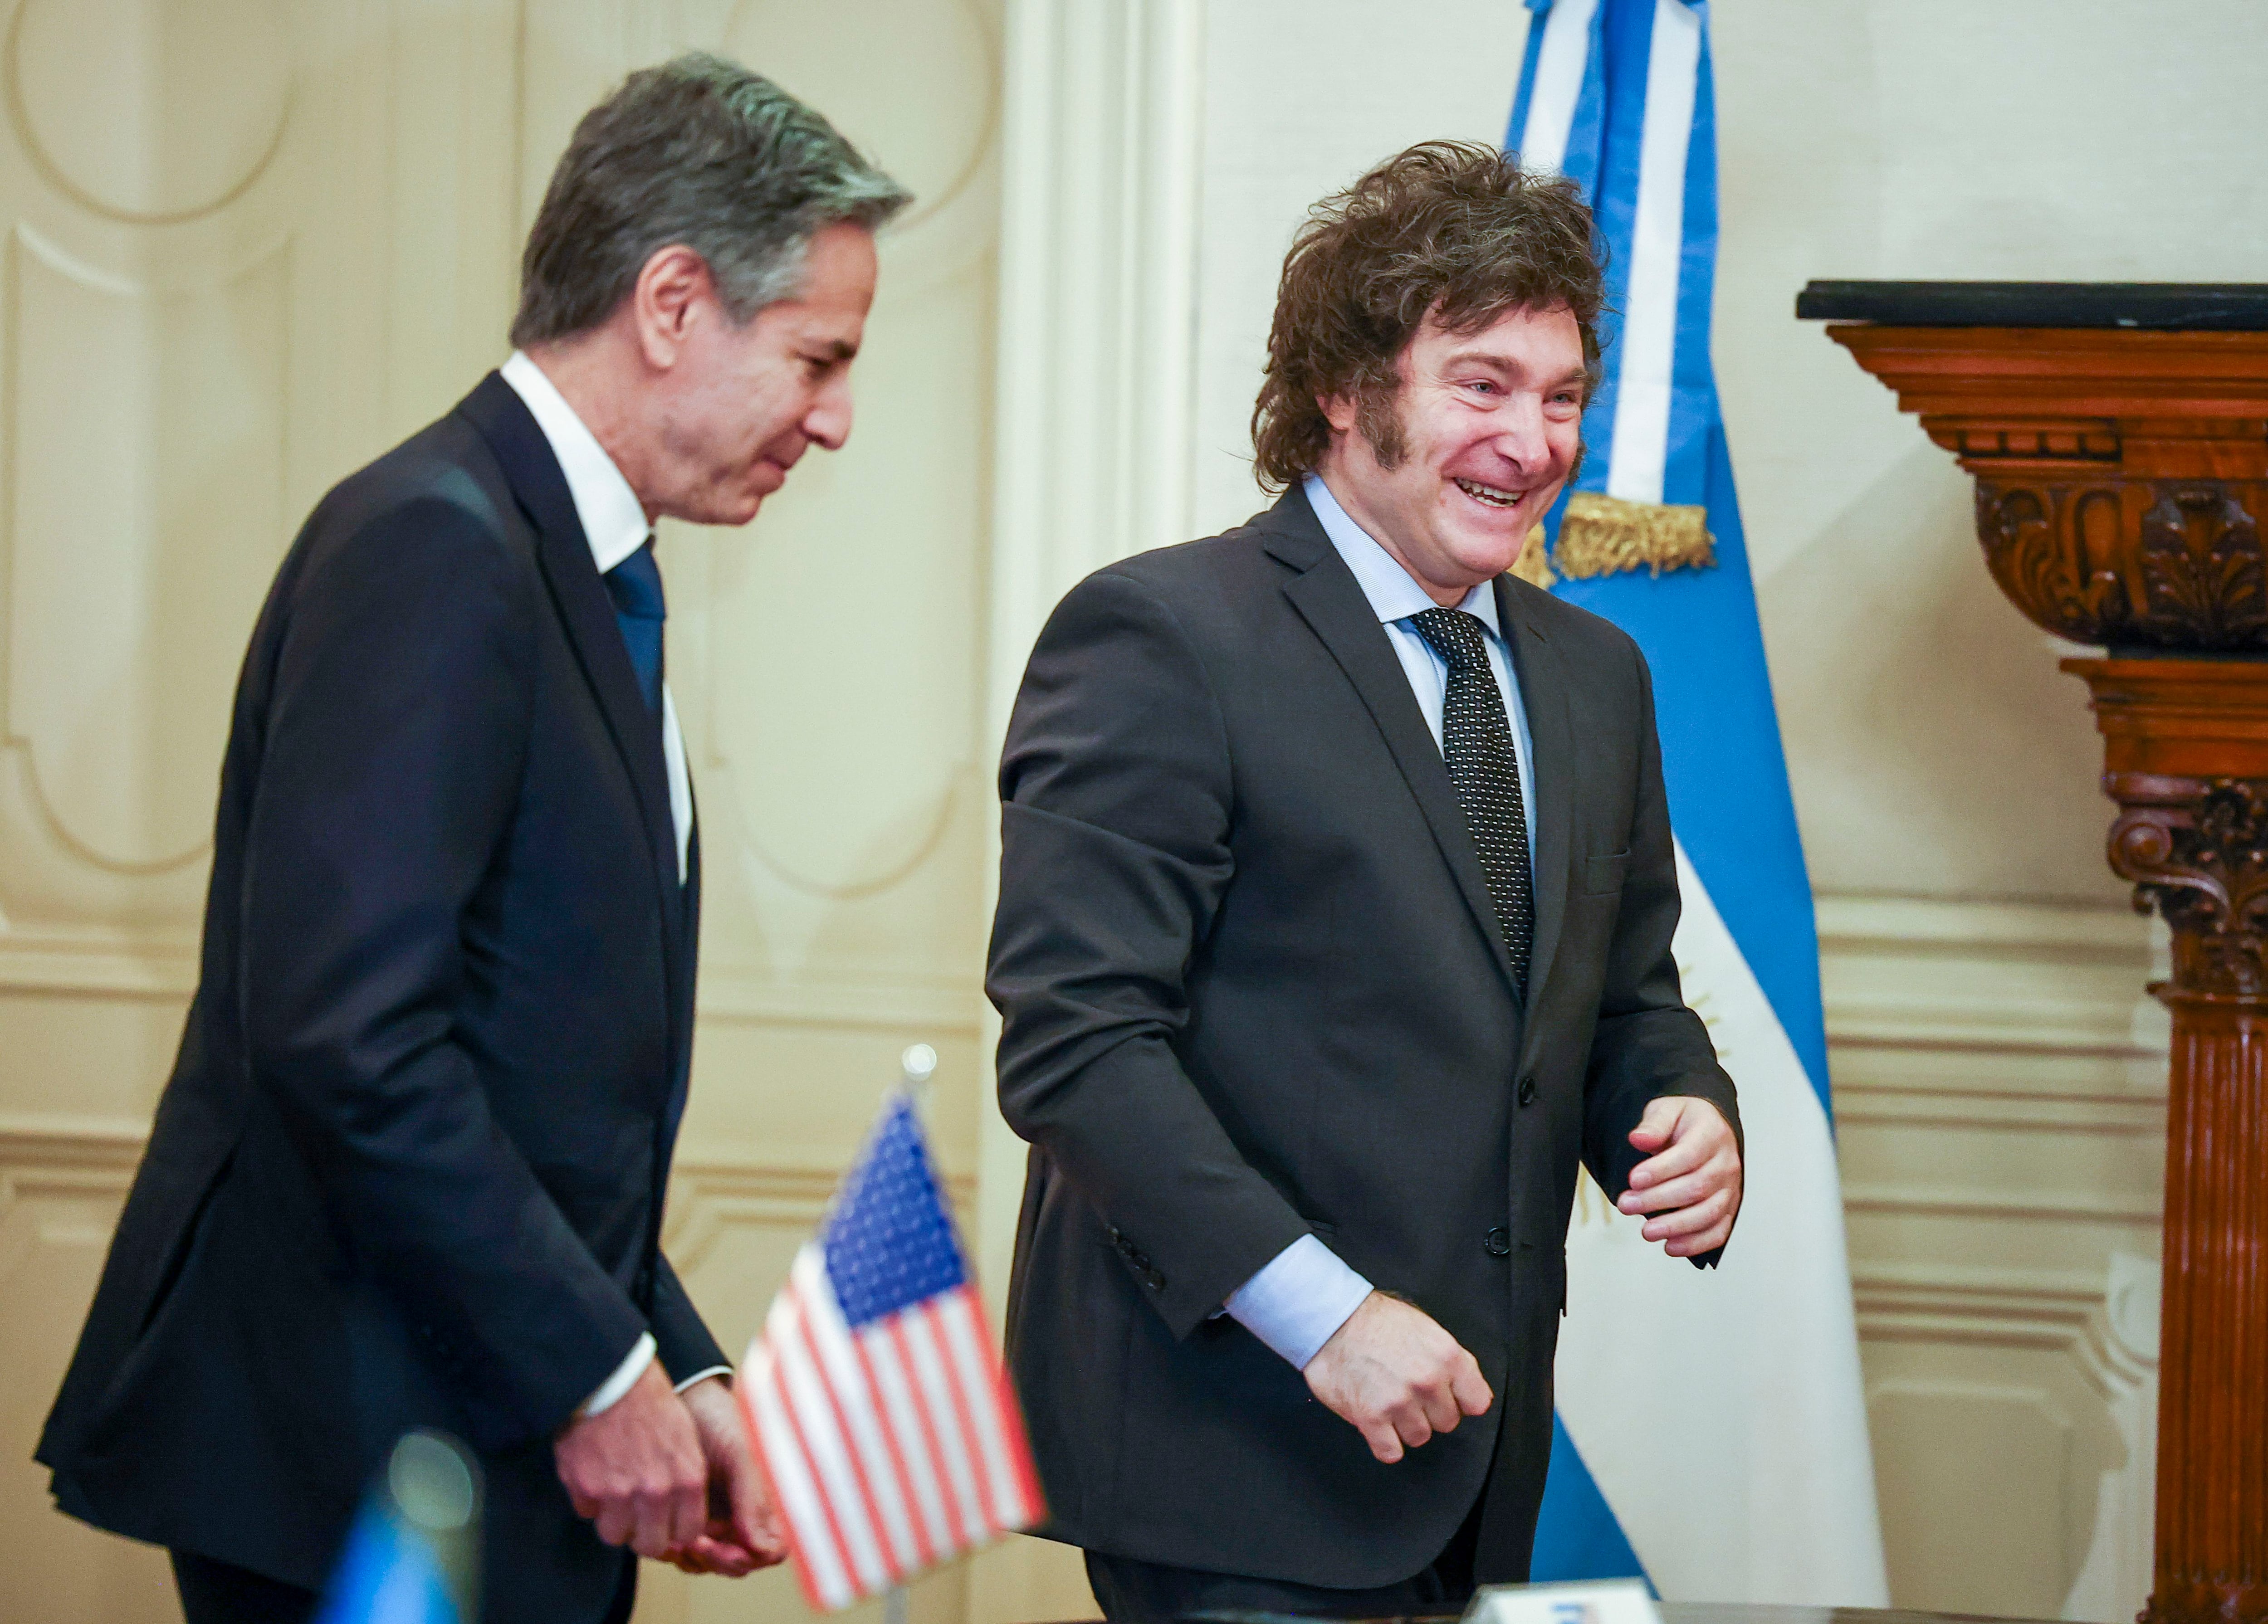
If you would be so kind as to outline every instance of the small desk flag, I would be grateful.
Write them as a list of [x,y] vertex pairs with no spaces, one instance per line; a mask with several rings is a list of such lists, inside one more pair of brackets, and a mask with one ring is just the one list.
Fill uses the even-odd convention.
[[399,1440],[352,1527],[316,1614],[316,1624],[474,1624],[478,1615],[478,1563],[482,1486],[478,1466],[460,1444],[439,1433],[416,1429]]
[[1041,1520],[1043,1508],[1021,1418],[993,1343],[909,1096],[895,1094],[840,1188],[819,1235],[801,1249],[735,1384],[744,1415],[777,1492],[802,1587],[814,1609],[837,1610],[900,1584],[922,1569]]

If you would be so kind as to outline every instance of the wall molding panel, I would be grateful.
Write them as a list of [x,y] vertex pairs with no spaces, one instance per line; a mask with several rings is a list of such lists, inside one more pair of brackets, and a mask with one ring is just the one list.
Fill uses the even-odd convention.
[[2110,1621],[2132,1616],[2149,1585],[2167,1028],[2161,1008],[2143,990],[2165,952],[2154,923],[2123,909],[1895,897],[1819,897],[1822,975],[1853,1282],[1895,1604]]

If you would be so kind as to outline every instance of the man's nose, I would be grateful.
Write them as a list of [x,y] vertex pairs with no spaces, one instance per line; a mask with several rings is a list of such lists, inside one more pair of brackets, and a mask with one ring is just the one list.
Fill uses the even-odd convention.
[[806,415],[802,425],[804,432],[813,442],[831,452],[838,450],[847,442],[853,419],[852,396],[846,380],[828,384]]
[[1507,398],[1498,410],[1493,443],[1499,454],[1516,465],[1522,473],[1533,473],[1543,467],[1551,452],[1541,400],[1533,396],[1514,394]]

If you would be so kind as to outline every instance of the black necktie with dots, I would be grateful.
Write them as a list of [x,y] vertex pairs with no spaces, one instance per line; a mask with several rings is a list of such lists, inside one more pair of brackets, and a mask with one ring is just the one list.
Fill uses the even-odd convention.
[[1487,658],[1483,622],[1463,611],[1434,606],[1411,617],[1419,633],[1448,665],[1443,718],[1443,749],[1452,783],[1475,841],[1489,894],[1500,924],[1514,979],[1525,994],[1534,935],[1535,908],[1527,821],[1515,746],[1500,689]]

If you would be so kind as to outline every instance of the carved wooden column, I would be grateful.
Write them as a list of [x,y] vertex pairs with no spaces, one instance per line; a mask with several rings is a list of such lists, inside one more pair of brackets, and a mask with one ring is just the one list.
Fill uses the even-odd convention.
[[2110,863],[2172,930],[2173,979],[2150,988],[2172,1010],[2154,1582],[2145,1624],[2260,1624],[2268,1619],[2268,569],[2259,525],[2268,508],[2268,288],[1992,284],[1815,283],[1798,303],[1799,316],[1871,321],[1828,329],[1977,480],[1977,527],[1992,577],[2021,610],[2050,632],[2108,649],[2108,657],[2062,662],[2088,683],[2106,751],[2102,788],[2119,807],[2109,837]]

